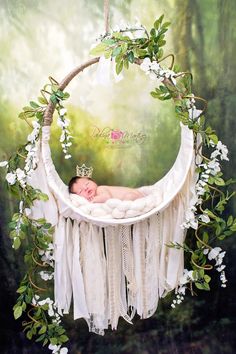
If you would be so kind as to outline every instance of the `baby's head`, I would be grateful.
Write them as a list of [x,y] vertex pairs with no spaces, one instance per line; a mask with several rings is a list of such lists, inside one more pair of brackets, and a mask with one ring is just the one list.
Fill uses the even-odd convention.
[[97,189],[97,185],[92,179],[85,177],[80,177],[74,176],[70,181],[68,186],[70,194],[71,193],[73,193],[83,197],[90,201],[95,197]]

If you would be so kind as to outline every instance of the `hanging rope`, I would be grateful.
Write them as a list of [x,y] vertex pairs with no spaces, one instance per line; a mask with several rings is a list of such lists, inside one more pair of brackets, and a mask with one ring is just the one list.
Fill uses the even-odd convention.
[[105,33],[108,33],[109,31],[109,0],[104,0],[104,13],[105,29]]

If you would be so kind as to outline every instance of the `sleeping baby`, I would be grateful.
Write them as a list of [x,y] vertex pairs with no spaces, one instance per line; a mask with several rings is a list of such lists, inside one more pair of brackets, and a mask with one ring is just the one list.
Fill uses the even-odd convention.
[[136,189],[132,188],[117,186],[109,186],[103,185],[99,186],[91,179],[87,177],[78,177],[76,176],[71,179],[69,183],[69,193],[73,193],[85,198],[89,201],[95,203],[101,203],[105,202],[109,199],[113,198],[121,200],[134,200],[145,197],[142,193]]

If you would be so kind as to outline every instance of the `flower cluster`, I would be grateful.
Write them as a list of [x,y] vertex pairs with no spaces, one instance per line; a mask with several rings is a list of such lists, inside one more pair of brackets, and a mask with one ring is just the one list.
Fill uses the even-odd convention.
[[61,347],[61,345],[55,345],[51,344],[47,347],[51,350],[52,350],[52,354],[67,354],[68,352],[68,348],[64,347]]
[[[24,189],[25,189],[27,185],[27,178],[31,176],[33,170],[37,167],[38,159],[37,155],[38,147],[38,143],[40,132],[41,126],[37,121],[33,121],[32,123],[33,127],[33,131],[29,134],[27,138],[28,142],[25,147],[25,149],[27,153],[25,160],[25,164],[24,169],[19,168],[19,166],[16,170],[12,170],[6,174],[6,181],[7,181],[9,185],[14,185],[17,181],[23,190]],[[0,163],[0,167],[4,167],[8,168],[9,166],[8,161],[4,161]]]
[[196,230],[198,226],[198,220],[199,220],[205,223],[209,223],[210,219],[206,212],[201,215],[197,214],[197,205],[201,204],[203,195],[204,197],[208,185],[208,181],[211,176],[216,176],[221,170],[220,164],[218,160],[218,156],[222,160],[228,160],[228,150],[226,146],[220,141],[215,145],[211,140],[211,146],[216,148],[211,154],[211,160],[199,164],[198,167],[201,167],[201,172],[198,180],[195,186],[195,190],[196,196],[193,205],[186,211],[185,216],[185,221],[182,225],[182,227],[187,229],[191,227]]
[[185,213],[185,221],[181,226],[182,228],[187,229],[191,227],[192,228],[196,230],[198,227],[198,222],[196,214],[197,209],[195,205],[191,205],[193,206],[189,207]]
[[220,141],[216,144],[212,141],[210,141],[211,146],[214,147],[215,147],[215,149],[211,154],[211,159],[216,160],[217,160],[218,156],[221,160],[224,160],[229,161],[228,154],[228,149],[226,145],[225,145]]
[[43,300],[41,300],[39,301],[40,298],[39,295],[35,294],[32,300],[32,305],[36,306],[37,305],[42,306],[46,305],[47,307],[48,315],[51,317],[55,317],[58,324],[59,323],[61,322],[59,314],[55,311],[57,307],[56,306],[53,301],[49,297]]
[[176,299],[174,299],[171,305],[172,309],[173,308],[177,307],[175,306],[183,302],[187,287],[187,284],[190,282],[194,281],[193,272],[192,270],[190,271],[186,269],[185,268],[183,274],[179,280],[179,283],[177,288],[175,289]]
[[202,110],[197,109],[195,105],[195,101],[194,96],[193,94],[189,95],[191,96],[186,102],[186,106],[188,110],[188,113],[190,121],[193,121],[198,120],[198,119],[202,113]]
[[9,185],[13,185],[17,182],[19,182],[19,185],[24,189],[26,186],[26,179],[27,175],[26,175],[25,171],[19,168],[18,168],[14,171],[10,172],[6,174],[6,179]]
[[204,249],[203,252],[206,256],[207,255],[209,260],[215,260],[215,266],[217,271],[220,272],[221,287],[226,287],[226,283],[227,281],[224,270],[226,266],[223,263],[223,259],[226,253],[225,251],[221,251],[223,250],[219,247],[216,247],[209,250],[208,248]]
[[[46,307],[48,315],[53,318],[52,321],[54,323],[58,325],[61,323],[61,317],[58,312],[57,309],[57,307],[53,301],[49,297],[45,299],[41,300],[40,299],[39,295],[35,294],[32,300],[32,305],[35,306],[39,306]],[[58,345],[50,343],[48,347],[52,352],[54,354],[64,354],[68,353],[68,349],[65,347],[60,346],[62,345]]]
[[150,58],[145,58],[141,64],[140,67],[141,71],[142,70],[153,80],[157,79],[161,81],[162,81],[165,79],[170,79],[173,84],[176,85],[176,73],[173,71],[169,69],[165,69],[161,67],[159,63],[156,61],[151,61]]
[[46,250],[39,249],[38,252],[41,257],[41,260],[45,263],[51,266],[52,267],[54,267],[54,257],[53,253],[54,247],[52,243],[49,243]]
[[70,120],[67,118],[66,117],[67,110],[64,108],[60,108],[58,111],[59,114],[57,122],[58,126],[62,129],[62,134],[61,132],[60,140],[63,150],[63,151],[65,154],[65,159],[70,159],[71,157],[71,156],[68,152],[68,148],[72,145],[71,141],[70,141],[72,137],[69,132],[68,127],[70,123]]
[[45,271],[40,271],[39,274],[42,280],[46,281],[51,280],[54,278],[54,273],[50,273]]
[[37,152],[38,154],[38,143],[40,135],[41,127],[41,126],[38,121],[33,121],[32,123],[33,127],[33,131],[28,135],[27,139],[29,143],[26,145],[25,150],[27,151],[27,155],[26,157],[24,170],[27,177],[30,177],[34,169],[37,167],[38,159]]

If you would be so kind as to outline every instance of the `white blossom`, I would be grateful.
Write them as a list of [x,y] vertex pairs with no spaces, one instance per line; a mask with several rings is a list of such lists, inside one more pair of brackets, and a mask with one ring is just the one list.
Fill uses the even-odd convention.
[[33,305],[37,305],[39,298],[40,298],[39,295],[35,294],[32,299],[32,303]]
[[229,159],[227,155],[228,155],[228,148],[220,141],[219,140],[216,146],[216,149],[212,152],[211,157],[211,159],[214,159],[219,156],[221,160],[226,160],[228,161]]
[[24,211],[25,215],[27,216],[31,215],[32,212],[30,208],[25,208]]
[[221,171],[220,165],[218,161],[215,159],[211,160],[207,165],[207,168],[210,169],[210,174],[214,175],[214,176],[219,172]]
[[20,181],[23,180],[26,176],[24,171],[22,169],[18,168],[16,170],[17,179]]
[[7,173],[6,178],[7,182],[11,185],[14,185],[16,181],[16,174],[11,172],[9,173]]
[[33,125],[35,132],[36,130],[39,131],[41,126],[40,125],[38,122],[39,121],[32,121],[32,125]]
[[188,109],[189,117],[191,120],[197,119],[201,114],[202,112],[202,110],[195,109],[197,108],[194,106],[192,108]]
[[195,214],[196,208],[195,206],[191,206],[185,213],[185,222],[180,226],[183,228],[188,228],[192,227],[193,229],[197,229],[198,225],[198,221]]
[[199,220],[200,220],[205,223],[209,223],[210,221],[210,219],[208,215],[207,214],[203,214],[199,216]]
[[59,352],[59,351],[61,347],[61,345],[57,345],[49,344],[48,348],[51,350],[52,350],[52,354],[60,353]]
[[48,296],[47,298],[40,301],[38,301],[38,303],[41,307],[42,306],[46,304],[51,305],[53,304],[53,302]]
[[46,281],[53,279],[54,275],[54,273],[44,272],[46,271],[40,271],[39,273],[41,278]]
[[140,65],[140,69],[147,73],[150,69],[151,71],[151,67],[152,63],[150,59],[151,58],[145,58],[141,64]]
[[59,112],[60,116],[64,116],[67,112],[67,109],[65,108],[60,108]]
[[3,161],[1,162],[0,163],[0,167],[8,167],[8,161]]
[[60,137],[60,142],[64,142],[65,138],[65,135],[64,131],[63,131]]
[[219,254],[222,249],[219,247],[214,247],[216,248],[212,248],[208,255],[208,259],[211,260],[216,258]]
[[26,176],[25,171],[21,170],[23,169],[17,168],[16,171],[17,180],[18,180],[22,188],[25,188],[26,186]]
[[19,204],[19,211],[22,215],[23,211],[23,201],[21,200]]
[[224,265],[219,266],[218,268],[216,268],[218,272],[220,272],[225,269],[226,266]]
[[59,354],[67,354],[68,352],[68,348],[64,347],[63,346],[60,350]]
[[193,277],[193,272],[192,270],[190,271],[186,269],[184,269],[183,274],[180,278],[179,280],[179,284],[182,285],[183,285],[187,284],[190,280],[194,280]]

